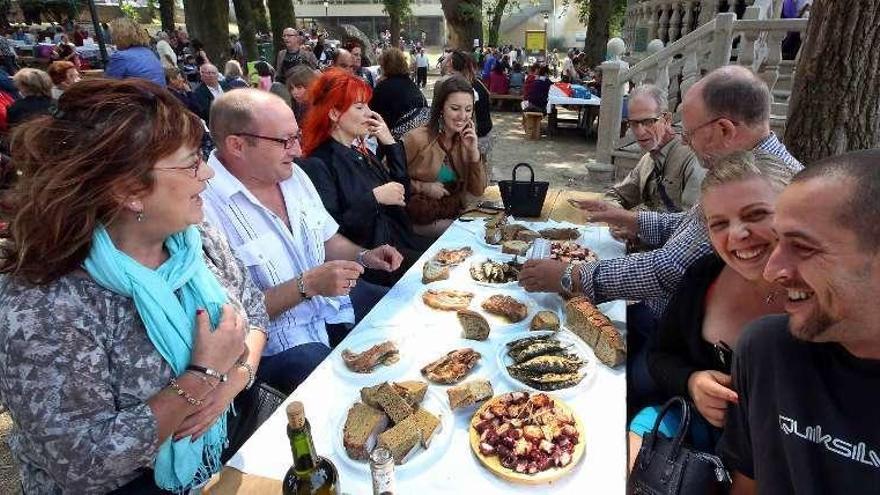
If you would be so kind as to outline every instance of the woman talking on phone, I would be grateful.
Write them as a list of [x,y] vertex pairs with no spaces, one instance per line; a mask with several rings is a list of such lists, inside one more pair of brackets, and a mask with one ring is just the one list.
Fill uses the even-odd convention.
[[472,119],[474,110],[474,95],[470,81],[459,75],[452,75],[439,84],[435,91],[428,123],[407,133],[403,139],[412,191],[407,210],[417,232],[428,237],[438,237],[464,209],[469,199],[482,195],[487,185],[486,173],[480,162],[480,155],[475,125]]
[[[372,93],[371,88],[360,78],[344,70],[331,68],[323,73],[312,85],[309,93],[312,106],[303,125],[303,155],[319,160],[305,160],[301,165],[316,188],[326,209],[339,225],[339,232],[355,243],[368,249],[384,244],[393,246],[404,255],[404,262],[398,270],[391,273],[368,270],[363,277],[370,282],[390,286],[413,264],[430,245],[430,240],[415,234],[405,208],[410,195],[410,180],[407,175],[405,156],[402,144],[395,141],[382,117],[368,106]],[[371,135],[378,140],[381,160],[367,148],[364,140]]]

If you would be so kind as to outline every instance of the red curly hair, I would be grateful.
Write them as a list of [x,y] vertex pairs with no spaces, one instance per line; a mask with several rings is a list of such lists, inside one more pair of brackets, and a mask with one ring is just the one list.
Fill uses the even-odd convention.
[[372,88],[362,79],[345,70],[337,68],[330,68],[321,75],[312,85],[309,91],[309,98],[311,102],[311,107],[305,119],[302,130],[303,138],[302,148],[304,156],[308,156],[325,141],[329,139],[333,123],[330,118],[330,110],[334,109],[341,113],[347,111],[350,106],[356,103],[369,102],[372,96]]

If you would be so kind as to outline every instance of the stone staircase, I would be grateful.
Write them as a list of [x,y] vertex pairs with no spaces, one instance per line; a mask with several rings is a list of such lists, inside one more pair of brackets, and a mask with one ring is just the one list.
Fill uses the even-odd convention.
[[726,64],[738,64],[750,68],[767,83],[773,96],[771,111],[771,127],[781,136],[787,116],[789,96],[795,74],[796,60],[783,60],[781,44],[788,32],[805,32],[809,19],[783,19],[766,17],[772,12],[766,3],[746,6],[742,19],[732,12],[719,13],[712,19],[664,46],[661,40],[654,40],[643,58],[631,66],[620,58],[628,50],[623,39],[615,38],[609,41],[607,49],[612,59],[602,64],[603,82],[597,145],[597,162],[613,164],[619,178],[635,164],[641,153],[628,132],[621,137],[622,109],[628,89],[644,82],[651,82],[667,92],[669,104],[668,111],[673,114],[675,123],[680,121],[679,105],[685,92],[705,73]]

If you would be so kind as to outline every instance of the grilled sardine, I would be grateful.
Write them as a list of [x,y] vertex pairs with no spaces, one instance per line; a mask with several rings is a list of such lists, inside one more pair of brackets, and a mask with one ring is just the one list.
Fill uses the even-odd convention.
[[576,372],[584,363],[575,357],[555,355],[540,355],[518,364],[508,366],[508,370],[512,373],[516,372],[531,376],[541,375],[547,373],[567,373]]
[[514,360],[515,364],[520,364],[532,358],[543,355],[564,353],[570,346],[564,346],[558,341],[549,341],[545,342],[535,342],[515,352],[508,352],[508,355]]

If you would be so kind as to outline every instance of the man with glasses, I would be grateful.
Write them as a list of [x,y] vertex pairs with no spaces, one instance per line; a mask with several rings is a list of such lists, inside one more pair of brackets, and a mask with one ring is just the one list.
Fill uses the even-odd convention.
[[700,166],[692,150],[679,139],[672,125],[672,115],[667,112],[668,102],[665,93],[654,85],[646,84],[637,87],[630,93],[628,101],[628,124],[641,150],[645,153],[634,168],[623,180],[606,191],[605,200],[627,210],[635,208],[665,212],[677,212],[689,209],[698,202],[701,183],[706,171]]
[[318,68],[318,62],[312,50],[306,48],[302,48],[302,35],[295,28],[284,28],[282,35],[286,48],[279,51],[276,58],[276,81],[283,84],[286,80],[286,75],[289,70],[299,65],[305,64],[315,70]]
[[351,324],[364,315],[388,290],[359,280],[365,268],[392,271],[400,266],[402,255],[387,244],[370,250],[363,249],[338,233],[338,226],[326,210],[312,183],[295,160],[301,157],[300,132],[292,111],[279,97],[267,92],[251,89],[238,89],[219,98],[212,108],[211,133],[218,147],[207,162],[216,173],[203,195],[207,220],[225,233],[238,259],[245,265],[256,285],[264,291],[270,321],[269,336],[258,373],[259,378],[285,393],[290,393],[329,353],[331,348],[344,338]]

